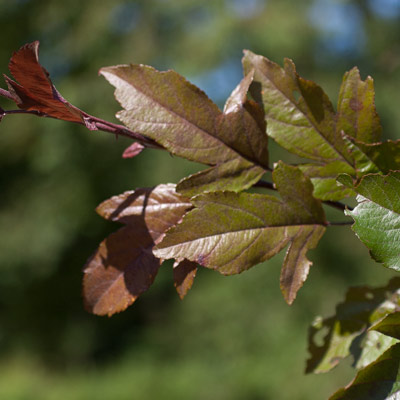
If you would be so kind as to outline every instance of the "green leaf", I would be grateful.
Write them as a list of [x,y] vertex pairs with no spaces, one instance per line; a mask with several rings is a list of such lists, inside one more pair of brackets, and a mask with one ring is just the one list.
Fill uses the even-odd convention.
[[383,334],[400,340],[400,310],[388,315],[372,326],[371,325],[370,330],[375,330]]
[[391,337],[383,337],[372,331],[376,323],[383,320],[387,316],[396,311],[400,305],[400,278],[393,278],[385,287],[371,288],[366,286],[350,288],[346,295],[345,301],[337,306],[335,316],[323,319],[319,317],[310,328],[308,338],[310,357],[307,363],[306,372],[322,373],[330,370],[338,364],[340,360],[352,354],[354,358],[354,362],[357,367],[362,367],[374,360],[384,352],[394,342]]
[[326,228],[325,216],[320,202],[312,197],[312,184],[297,167],[292,167],[280,162],[273,172],[273,178],[282,200],[272,196],[246,193],[219,192],[200,195],[192,199],[195,209],[186,214],[181,223],[167,232],[164,239],[154,250],[155,255],[162,258],[188,259],[208,268],[216,269],[221,273],[227,275],[239,273],[257,264],[270,258],[289,245],[281,274],[281,288],[287,302],[292,304],[298,291],[307,277],[311,263],[306,257],[307,251],[315,247]]
[[268,144],[262,112],[258,105],[247,100],[247,90],[253,78],[252,71],[245,77],[231,95],[223,112],[199,89],[174,71],[160,72],[150,67],[141,65],[130,65],[104,68],[100,71],[110,83],[116,87],[115,96],[124,108],[116,115],[133,131],[154,139],[172,153],[190,160],[213,166],[213,168],[183,180],[179,186],[179,191],[186,196],[192,196],[199,193],[224,189],[239,191],[249,187],[261,178],[268,166]]
[[355,365],[356,369],[361,369],[365,367],[376,360],[379,356],[393,345],[397,343],[399,340],[394,338],[375,331],[370,329],[369,329],[362,341],[361,348],[362,346],[362,351]]
[[[364,175],[370,173],[379,173],[380,169],[370,156],[363,150],[361,142],[357,142],[355,139],[350,137],[351,136],[346,135],[342,132],[345,141],[347,145],[349,151],[353,158],[356,170],[356,177],[360,178]],[[351,175],[354,176],[354,173]]]
[[385,174],[389,173],[392,170],[400,170],[400,140],[395,141],[389,140],[384,142],[376,143],[365,143],[351,139],[353,145],[359,149],[365,156],[372,163],[378,168],[378,170]]
[[342,84],[339,92],[337,126],[336,128],[337,132],[343,131],[345,134],[354,138],[359,141],[367,143],[374,143],[379,141],[381,136],[382,130],[379,117],[376,111],[375,104],[375,94],[374,90],[373,79],[369,76],[362,82],[358,68],[355,67],[344,75]]
[[387,267],[400,271],[400,244],[399,240],[400,230],[400,172],[392,172],[387,175],[383,175],[373,174],[364,176],[357,185],[347,176],[339,176],[338,181],[345,185],[352,188],[359,194],[357,197],[358,204],[353,211],[346,210],[346,215],[350,215],[354,219],[355,223],[352,227],[361,241],[369,248],[372,258]]
[[381,355],[378,359],[363,369],[359,371],[354,380],[347,386],[336,392],[329,400],[395,400],[399,398],[400,394],[400,382],[399,378],[400,372],[400,344],[395,344]]
[[341,173],[354,174],[354,169],[346,163],[341,161],[337,161],[327,164],[320,165],[315,163],[305,164],[299,165],[300,170],[301,169],[305,176],[309,177],[314,187],[314,196],[322,200],[338,201],[346,197],[354,196],[355,192],[349,188],[344,188],[339,186],[336,179],[339,171],[343,171]]
[[123,223],[127,225],[111,235],[103,241],[87,263],[84,270],[83,291],[85,306],[89,311],[99,315],[110,315],[122,311],[131,304],[144,292],[150,287],[154,280],[162,261],[154,256],[151,251],[155,243],[161,240],[166,230],[177,223],[192,205],[188,200],[176,193],[174,185],[160,185],[156,187],[126,192],[119,196],[115,196],[99,205],[96,211],[106,219]]

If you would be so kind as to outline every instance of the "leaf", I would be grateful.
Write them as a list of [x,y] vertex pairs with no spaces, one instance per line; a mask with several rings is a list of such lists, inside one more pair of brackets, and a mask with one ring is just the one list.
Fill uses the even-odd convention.
[[370,329],[369,329],[362,341],[361,346],[363,348],[355,366],[357,369],[361,369],[373,362],[383,353],[393,345],[400,341],[396,339]]
[[354,358],[354,362],[357,367],[361,367],[381,355],[386,349],[386,343],[392,344],[391,338],[382,340],[375,332],[371,332],[377,322],[382,320],[388,315],[398,310],[400,305],[400,278],[393,278],[385,287],[371,288],[367,286],[350,288],[347,293],[344,302],[339,304],[336,308],[336,315],[323,319],[319,317],[310,328],[308,340],[308,349],[311,357],[307,360],[306,373],[321,373],[330,371],[344,358],[352,354]]
[[306,164],[302,164],[298,166],[304,174],[305,176],[309,177],[314,187],[313,195],[318,199],[325,200],[338,201],[345,197],[349,197],[355,195],[355,192],[349,188],[340,188],[336,180],[339,171],[345,172],[348,174],[354,174],[354,169],[347,164],[341,161],[338,161],[323,165],[319,165],[315,163]]
[[[25,45],[12,55],[9,65],[10,71],[17,81],[15,81],[4,75],[9,91],[0,88],[0,96],[13,100],[17,105],[20,108],[41,117],[51,117],[57,119],[78,123],[83,125],[90,130],[101,130],[126,136],[136,141],[125,154],[125,157],[137,155],[145,147],[161,148],[155,142],[149,139],[130,131],[124,127],[114,124],[92,116],[79,109],[64,99],[54,86],[49,77],[49,73],[40,65],[38,57],[39,40]],[[0,114],[0,120],[5,114]]]
[[191,288],[195,277],[197,272],[197,264],[184,259],[182,262],[174,264],[173,273],[174,281],[174,285],[177,291],[180,298],[183,299]]
[[358,68],[354,67],[353,69],[345,73],[339,94],[338,107],[337,132],[343,131],[346,135],[350,136],[359,141],[367,143],[374,143],[379,141],[382,133],[382,127],[375,106],[375,99],[373,79],[369,76],[362,82]]
[[153,240],[144,224],[138,221],[135,227],[127,226],[112,234],[102,242],[94,254],[88,261],[84,268],[83,295],[86,309],[94,314],[110,316],[125,309],[135,301],[138,297],[150,287],[154,280],[162,261],[152,255],[151,251]]
[[391,314],[389,314],[385,317],[370,327],[370,330],[374,330],[379,332],[383,334],[400,340],[400,311],[396,311]]
[[177,191],[186,196],[191,197],[205,192],[226,191],[232,191],[237,192],[249,188],[259,181],[266,171],[247,161],[240,158],[236,158],[215,166],[211,168],[201,171],[183,179],[177,184]]
[[358,148],[359,151],[363,153],[365,158],[375,165],[378,170],[385,174],[389,173],[392,170],[400,170],[400,140],[393,141],[389,140],[384,142],[374,143],[365,143],[352,139],[351,140],[354,147]]
[[8,86],[10,94],[19,108],[26,110],[39,112],[51,117],[63,120],[85,124],[85,118],[81,110],[80,110],[65,100],[56,89],[50,80],[48,72],[40,65],[38,57],[39,40],[25,45],[15,52],[11,58],[9,65],[10,72],[19,83],[5,76],[6,82]]
[[381,355],[377,360],[358,372],[354,380],[347,386],[336,392],[329,400],[395,400],[399,398],[400,394],[400,382],[398,378],[400,371],[400,344],[395,344]]
[[89,311],[99,315],[110,315],[122,311],[136,300],[138,296],[147,290],[153,282],[162,261],[152,255],[152,248],[156,242],[161,240],[166,230],[177,223],[188,209],[192,207],[189,201],[175,192],[175,186],[170,184],[126,192],[121,195],[112,197],[99,205],[97,212],[106,219],[123,223],[127,225],[104,240],[94,254],[88,261],[84,270],[83,292],[86,307]]
[[400,244],[398,239],[400,234],[400,172],[392,172],[386,175],[371,174],[364,176],[359,183],[354,183],[352,179],[346,175],[339,176],[338,181],[347,186],[352,188],[359,194],[357,197],[358,204],[353,211],[347,210],[345,213],[353,218],[355,222],[352,227],[359,238],[369,249],[373,259],[387,267],[399,271],[400,269]]
[[225,275],[236,274],[270,258],[289,245],[282,270],[281,279],[281,288],[287,303],[292,304],[298,291],[306,279],[311,263],[306,257],[307,251],[315,247],[325,230],[325,216],[320,202],[312,197],[312,186],[309,180],[305,178],[299,169],[280,162],[273,171],[273,178],[282,200],[272,196],[246,193],[219,192],[200,195],[191,200],[195,209],[186,214],[181,223],[169,231],[161,243],[153,251],[156,256],[163,258],[174,258],[178,261],[187,259],[209,268],[215,269]]
[[306,164],[300,168],[311,179],[315,189],[314,195],[323,200],[339,200],[355,193],[350,190],[336,185],[336,176],[341,173],[347,173],[353,176],[360,176],[364,171],[358,171],[360,165],[355,158],[361,155],[350,148],[346,136],[365,141],[378,141],[381,133],[381,126],[375,107],[373,81],[369,76],[364,83],[360,78],[358,69],[354,68],[345,74],[339,96],[338,113],[336,114],[328,97],[318,85],[299,76],[292,61],[285,58],[284,69],[264,57],[245,51],[243,62],[245,73],[254,69],[254,81],[250,89],[253,97],[263,105],[268,126],[267,133],[285,149],[299,156],[313,160],[315,164]]
[[[318,85],[302,78],[296,72],[294,63],[290,59],[285,59],[283,68],[264,57],[255,54],[249,51],[244,52],[243,64],[245,73],[254,68],[254,81],[258,84],[253,84],[250,89],[254,98],[263,103],[268,129],[268,135],[278,142],[282,147],[295,154],[318,162],[325,163],[350,160],[345,144],[340,135],[336,135],[335,122],[335,113],[332,105],[328,97]],[[295,92],[301,96],[296,101]]]
[[151,67],[140,65],[126,65],[100,69],[100,73],[116,88],[115,96],[124,108],[117,115],[129,128],[138,133],[155,140],[173,154],[214,167],[188,178],[180,182],[178,189],[183,195],[190,196],[204,192],[224,189],[236,191],[246,189],[259,180],[268,167],[268,145],[263,116],[262,110],[253,102],[247,101],[247,91],[252,79],[252,73],[248,74],[234,91],[228,101],[224,113],[199,89],[174,71],[160,72]]
[[141,144],[137,142],[135,142],[126,148],[123,154],[123,158],[132,158],[136,156],[141,153],[144,148],[145,147]]

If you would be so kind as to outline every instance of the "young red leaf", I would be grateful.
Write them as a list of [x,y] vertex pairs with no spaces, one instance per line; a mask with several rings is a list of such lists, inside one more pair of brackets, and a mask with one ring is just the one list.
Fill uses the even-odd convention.
[[187,260],[182,260],[184,261],[174,263],[173,273],[174,281],[174,285],[177,291],[180,298],[183,299],[191,288],[195,277],[197,272],[197,264]]
[[6,76],[5,77],[11,96],[20,109],[32,111],[36,111],[47,116],[68,121],[80,123],[85,123],[83,114],[80,110],[65,100],[56,89],[50,80],[48,72],[40,65],[38,57],[39,42],[36,41],[25,45],[12,56],[9,64],[9,68],[11,73],[18,83]]
[[[137,155],[141,150],[140,146],[162,148],[152,140],[129,130],[122,126],[92,116],[74,106],[62,97],[50,80],[48,72],[40,65],[38,57],[39,42],[37,41],[25,45],[12,55],[9,65],[9,69],[17,82],[6,76],[5,77],[9,90],[0,89],[0,95],[15,102],[19,108],[35,115],[45,117],[49,117],[77,123],[84,125],[90,130],[101,130],[128,137],[140,142],[132,147],[126,154],[130,156]],[[3,112],[0,116],[0,121],[3,116],[8,112]],[[10,113],[15,113],[13,109]]]
[[123,154],[123,158],[132,158],[136,156],[141,153],[144,148],[145,147],[141,144],[137,142],[135,142],[127,148],[125,150]]
[[163,258],[188,259],[208,268],[216,269],[224,275],[236,274],[272,257],[289,244],[281,274],[281,288],[287,303],[292,303],[299,289],[306,279],[311,263],[306,257],[306,252],[315,247],[325,230],[326,221],[320,202],[312,197],[312,186],[309,180],[303,176],[300,170],[281,163],[274,170],[273,176],[278,190],[282,197],[282,201],[273,196],[244,193],[220,192],[200,195],[191,200],[196,208],[189,212],[180,224],[168,231],[164,239],[154,250],[155,255]]
[[[129,128],[156,141],[173,154],[198,162],[216,167],[183,180],[177,189],[185,195],[192,195],[208,191],[222,190],[221,188],[237,191],[247,188],[259,180],[268,167],[268,149],[263,118],[258,118],[261,111],[256,104],[247,103],[246,97],[247,91],[252,78],[252,74],[247,75],[228,101],[228,106],[224,113],[200,90],[174,71],[160,72],[151,67],[140,65],[131,65],[104,68],[100,71],[110,83],[116,87],[115,96],[125,109],[116,114]],[[219,178],[224,182],[219,185]]]
[[110,315],[122,311],[136,300],[138,296],[147,290],[153,282],[162,261],[153,256],[151,251],[154,244],[161,240],[166,230],[177,223],[192,205],[189,201],[176,193],[174,185],[160,185],[153,188],[140,189],[123,193],[101,203],[97,209],[98,213],[107,219],[124,223],[126,226],[104,240],[86,265],[84,271],[83,289],[86,308],[93,313],[100,315]]

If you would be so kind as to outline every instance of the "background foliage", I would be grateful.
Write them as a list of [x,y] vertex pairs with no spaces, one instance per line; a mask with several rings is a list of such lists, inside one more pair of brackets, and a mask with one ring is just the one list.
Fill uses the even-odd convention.
[[[260,399],[264,398],[299,399],[325,398],[353,375],[344,364],[328,376],[303,376],[307,326],[317,314],[331,314],[350,284],[384,284],[392,274],[369,259],[367,251],[348,228],[333,227],[323,238],[318,250],[310,253],[314,266],[308,281],[291,308],[286,305],[279,291],[279,270],[282,259],[278,257],[239,276],[225,277],[207,270],[200,270],[193,289],[182,303],[174,292],[169,271],[161,270],[151,291],[125,312],[110,319],[89,315],[83,310],[80,292],[83,264],[100,241],[116,227],[95,215],[94,206],[114,194],[137,187],[177,181],[198,167],[160,152],[150,150],[131,160],[123,160],[120,156],[128,142],[100,132],[90,133],[80,126],[22,115],[2,121],[0,145],[0,319],[0,396],[9,399],[176,398]],[[150,64],[159,69],[174,69],[201,87],[220,105],[241,78],[241,50],[246,47],[281,64],[283,57],[293,58],[301,75],[320,83],[334,102],[343,73],[354,65],[359,66],[363,79],[368,74],[374,76],[377,108],[384,128],[384,138],[399,138],[396,129],[400,124],[397,108],[400,98],[400,2],[386,0],[354,1],[227,0],[223,1],[167,0],[86,2],[12,1],[0,0],[0,22],[4,39],[0,48],[0,70],[6,72],[10,54],[24,43],[38,39],[41,43],[40,61],[49,71],[56,86],[69,101],[93,115],[112,120],[119,107],[112,95],[113,89],[96,73],[100,67],[130,62]],[[282,156],[271,148],[272,159],[277,160]],[[293,385],[286,385],[289,376]]]

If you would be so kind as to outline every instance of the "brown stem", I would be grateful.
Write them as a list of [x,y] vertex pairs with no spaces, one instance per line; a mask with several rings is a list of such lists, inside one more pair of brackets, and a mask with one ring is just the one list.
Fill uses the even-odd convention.
[[[119,135],[127,137],[131,139],[136,140],[142,144],[146,147],[160,149],[164,149],[163,147],[153,140],[137,133],[132,131],[124,126],[113,123],[90,115],[86,113],[82,112],[82,114],[88,124],[94,123],[95,127],[99,130],[112,133],[117,136]],[[47,114],[34,110],[28,110],[19,109],[15,110],[2,110],[2,116],[13,114],[29,114],[38,116],[58,119]],[[76,122],[86,127],[85,121]],[[4,94],[0,92],[0,96]],[[2,91],[7,92],[3,90],[3,88]]]
[[328,220],[327,225],[330,226],[343,226],[350,225],[354,224],[354,221],[347,221],[333,222],[329,222]]
[[259,180],[255,185],[254,183],[254,187],[257,187],[264,188],[272,190],[276,190],[276,189],[273,184],[273,183],[267,181],[261,180]]
[[323,203],[332,207],[339,209],[339,210],[344,211],[347,209],[351,211],[353,210],[353,207],[346,205],[342,203],[336,201],[332,201],[326,200],[327,201],[323,201]]

